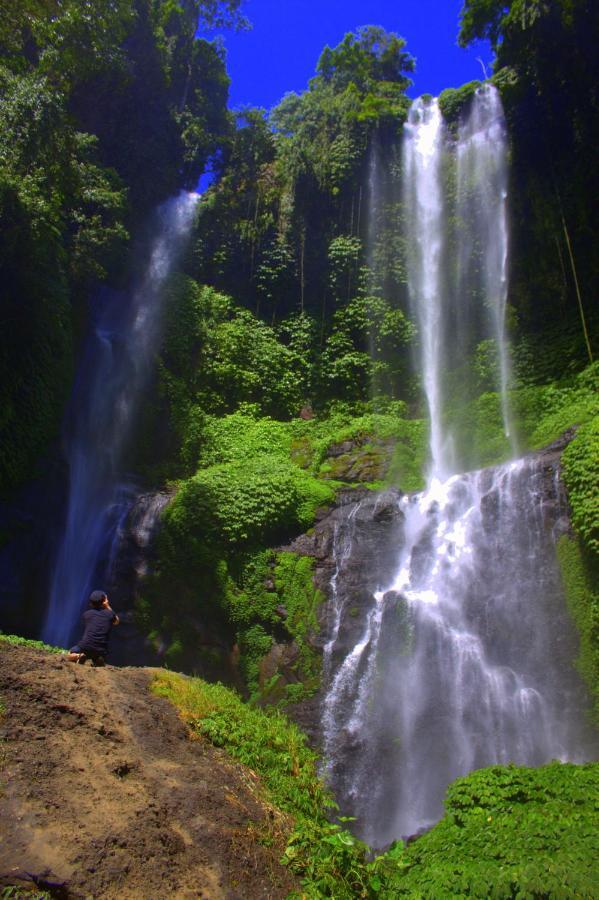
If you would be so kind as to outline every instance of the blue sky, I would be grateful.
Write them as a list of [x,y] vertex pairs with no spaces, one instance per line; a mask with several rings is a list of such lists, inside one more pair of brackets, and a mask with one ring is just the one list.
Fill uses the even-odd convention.
[[455,44],[462,0],[246,0],[242,9],[254,26],[250,32],[224,32],[222,36],[227,52],[227,68],[232,81],[230,91],[230,107],[250,105],[271,108],[287,91],[303,91],[313,75],[319,55],[326,44],[334,46],[342,40],[345,33],[362,25],[375,24],[396,32],[407,40],[407,50],[418,60],[413,85],[408,94],[415,97],[423,93],[438,94],[444,87],[456,87],[468,81],[482,77],[482,68],[476,57],[481,57],[489,69],[492,54],[486,43],[464,51]]

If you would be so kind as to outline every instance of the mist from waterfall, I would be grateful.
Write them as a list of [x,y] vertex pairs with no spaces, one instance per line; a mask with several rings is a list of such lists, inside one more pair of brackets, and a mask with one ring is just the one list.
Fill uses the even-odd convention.
[[413,103],[404,132],[402,194],[405,212],[409,303],[419,331],[418,365],[430,419],[430,461],[425,492],[397,500],[400,533],[396,537],[394,577],[372,575],[370,599],[352,595],[352,568],[369,543],[357,527],[358,508],[335,535],[336,568],[329,596],[324,664],[325,694],[322,713],[325,770],[343,814],[355,817],[355,831],[372,846],[379,847],[433,825],[443,814],[442,800],[450,781],[478,767],[511,762],[534,766],[557,759],[580,762],[593,757],[598,741],[586,722],[586,693],[572,665],[578,642],[566,612],[554,544],[566,525],[566,510],[557,463],[524,458],[487,470],[463,472],[460,401],[457,388],[478,345],[493,348],[495,385],[500,396],[505,432],[510,433],[508,393],[510,374],[505,319],[508,284],[507,151],[499,94],[489,85],[478,89],[455,137],[445,128],[436,99],[420,99]]
[[101,586],[104,570],[110,563],[112,543],[137,491],[133,482],[122,470],[124,453],[131,438],[141,397],[150,377],[160,334],[165,282],[183,250],[191,228],[198,198],[196,194],[184,192],[158,208],[146,269],[128,298],[114,294],[103,297],[77,376],[65,438],[69,475],[69,492],[66,521],[52,576],[49,603],[42,637],[50,643],[63,646],[69,641],[90,590]]

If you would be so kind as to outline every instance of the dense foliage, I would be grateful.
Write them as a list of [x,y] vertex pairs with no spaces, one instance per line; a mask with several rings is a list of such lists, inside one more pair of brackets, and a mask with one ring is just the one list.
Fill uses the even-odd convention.
[[228,84],[222,51],[217,44],[194,38],[199,15],[207,23],[237,16],[238,0],[180,3],[175,0],[100,0],[96,2],[27,0],[17,3],[3,3],[0,26],[0,213],[3,225],[0,246],[0,278],[4,327],[0,341],[0,493],[5,493],[32,473],[32,466],[56,434],[72,377],[72,360],[86,315],[85,301],[99,280],[123,278],[127,237],[155,205],[183,184],[194,185],[207,160],[219,151],[231,131],[226,105]]

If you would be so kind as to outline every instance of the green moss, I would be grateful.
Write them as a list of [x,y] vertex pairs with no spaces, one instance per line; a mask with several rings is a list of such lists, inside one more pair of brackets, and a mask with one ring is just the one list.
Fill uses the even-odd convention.
[[587,685],[594,704],[594,717],[599,724],[599,560],[582,548],[579,540],[562,535],[557,544],[557,552],[568,609],[580,636],[580,649],[577,661],[577,666]]
[[[521,452],[538,449],[548,445],[572,426],[586,424],[599,414],[599,366],[595,363],[577,375],[543,385],[529,385],[510,391],[508,398],[514,435],[518,447]],[[504,432],[500,394],[496,392],[486,391],[473,399],[464,409],[449,409],[449,421],[459,420],[459,431],[462,436],[458,451],[465,468],[499,464],[512,454],[511,444]]]

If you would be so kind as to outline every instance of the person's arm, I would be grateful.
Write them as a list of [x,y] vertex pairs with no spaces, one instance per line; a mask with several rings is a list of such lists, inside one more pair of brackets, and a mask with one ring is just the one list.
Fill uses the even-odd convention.
[[112,613],[112,625],[117,625],[121,622],[118,616],[110,606],[107,602],[104,608],[111,613]]
[[112,625],[117,625],[121,622],[118,616],[111,607],[109,601],[107,597],[105,597],[104,600],[103,608],[112,613],[112,619],[111,621]]

